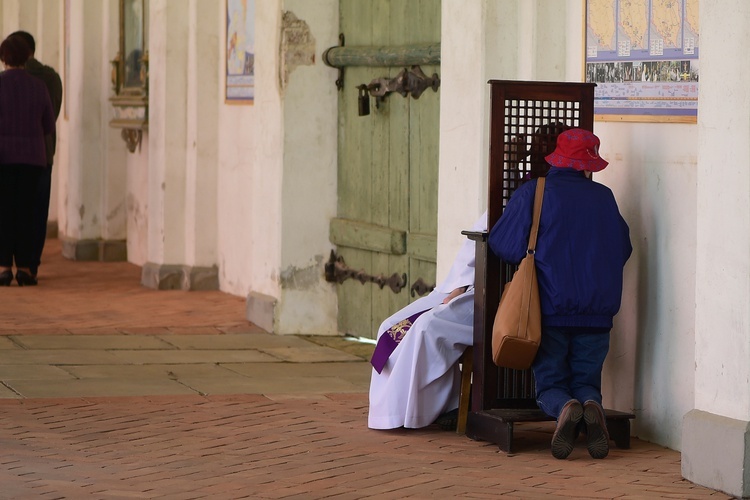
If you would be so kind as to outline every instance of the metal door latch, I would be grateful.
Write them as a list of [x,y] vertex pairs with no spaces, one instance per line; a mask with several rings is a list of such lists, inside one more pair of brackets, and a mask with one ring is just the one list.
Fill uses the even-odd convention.
[[393,78],[389,79],[385,77],[373,79],[369,84],[362,84],[357,87],[359,90],[359,116],[365,116],[369,114],[369,100],[368,95],[376,97],[376,108],[391,93],[396,92],[405,97],[409,95],[417,100],[426,89],[432,88],[436,93],[440,85],[440,79],[437,73],[433,74],[431,77],[427,77],[419,66],[415,65],[409,69],[405,68],[397,75]]
[[376,97],[385,97],[392,92],[396,92],[405,97],[410,94],[413,98],[418,99],[427,88],[431,88],[436,92],[440,85],[440,81],[439,77],[436,73],[429,77],[425,75],[420,66],[416,65],[409,69],[405,68],[395,77],[391,79],[385,78],[377,78],[371,81],[368,87],[370,94]]

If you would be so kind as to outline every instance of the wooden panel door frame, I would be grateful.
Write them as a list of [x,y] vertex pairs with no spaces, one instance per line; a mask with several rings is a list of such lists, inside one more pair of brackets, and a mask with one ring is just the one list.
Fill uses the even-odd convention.
[[[377,104],[373,98],[370,102],[370,116],[358,116],[358,86],[379,78],[393,78],[405,67],[346,66],[339,101],[339,166],[338,170],[339,200],[337,219],[331,225],[331,239],[350,268],[362,269],[373,275],[407,274],[410,285],[420,276],[432,286],[434,282],[436,258],[437,190],[437,143],[439,132],[439,94],[429,90],[416,99],[393,93]],[[387,47],[440,42],[440,0],[407,2],[400,0],[341,0],[340,5],[340,20],[346,47]],[[380,290],[376,286],[348,281],[339,286],[339,329],[346,333],[374,337],[381,321],[413,300],[408,286],[397,294],[387,289]],[[356,226],[370,228],[355,235],[341,233],[342,228],[350,229]],[[377,248],[363,248],[373,242],[375,233],[382,239]],[[438,66],[426,66],[426,71],[437,72]],[[402,236],[405,251],[398,251]],[[434,141],[432,145],[420,145],[422,141]],[[365,242],[365,232],[372,238]],[[424,115],[426,123],[419,125]],[[434,160],[426,161],[433,154]]]

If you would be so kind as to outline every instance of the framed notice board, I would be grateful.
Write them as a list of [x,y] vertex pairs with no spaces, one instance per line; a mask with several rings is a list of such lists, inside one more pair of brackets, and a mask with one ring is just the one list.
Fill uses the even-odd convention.
[[607,121],[654,121],[695,123],[697,119],[699,75],[699,37],[698,0],[584,0],[585,28],[585,81],[597,84],[595,95],[595,119]]

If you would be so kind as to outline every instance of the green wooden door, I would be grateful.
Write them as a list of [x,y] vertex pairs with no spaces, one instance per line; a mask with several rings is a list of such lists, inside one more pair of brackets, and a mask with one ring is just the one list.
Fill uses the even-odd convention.
[[[406,275],[406,286],[396,294],[389,287],[350,279],[338,285],[339,331],[373,339],[380,323],[387,317],[419,296],[410,294],[411,286],[420,278],[429,285],[435,284],[437,210],[439,111],[439,91],[428,89],[416,99],[392,92],[377,107],[374,99],[370,100],[371,113],[367,116],[358,116],[358,86],[383,77],[394,78],[404,67],[373,67],[353,66],[344,68],[344,86],[339,93],[338,170],[338,214],[331,224],[331,240],[348,267],[375,276]],[[399,47],[417,44],[440,43],[440,0],[340,0],[340,24],[346,47]],[[439,66],[421,66],[426,75],[439,74]]]

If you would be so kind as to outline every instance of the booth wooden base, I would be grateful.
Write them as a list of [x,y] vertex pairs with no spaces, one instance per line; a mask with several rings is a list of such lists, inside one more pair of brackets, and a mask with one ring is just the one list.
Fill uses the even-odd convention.
[[[466,430],[466,435],[472,439],[490,442],[497,444],[501,450],[507,453],[513,453],[513,431],[515,423],[554,421],[555,419],[547,415],[538,409],[493,409],[477,412],[469,412]],[[630,420],[635,418],[634,414],[606,409],[607,428],[611,438],[618,448],[626,449],[630,447]]]

